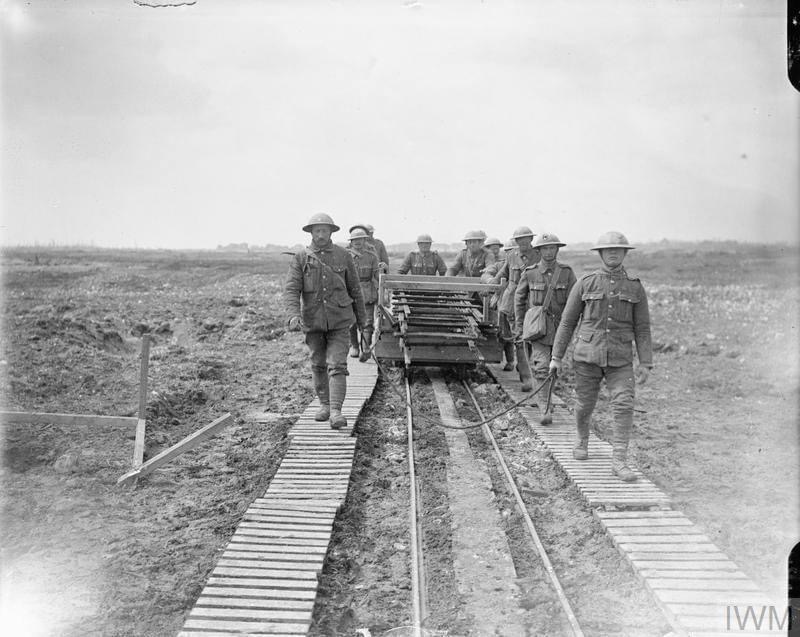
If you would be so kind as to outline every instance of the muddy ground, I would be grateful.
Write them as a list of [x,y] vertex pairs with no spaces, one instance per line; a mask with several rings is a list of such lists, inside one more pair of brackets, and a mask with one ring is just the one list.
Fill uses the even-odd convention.
[[[152,334],[146,458],[229,411],[235,420],[223,433],[127,490],[114,485],[130,465],[134,430],[110,426],[4,425],[2,459],[2,604],[8,635],[176,635],[221,550],[248,504],[265,490],[287,444],[286,431],[312,396],[302,336],[284,333],[279,294],[287,256],[67,250],[16,250],[3,253],[3,324],[0,357],[2,408],[8,410],[124,415],[136,414],[141,333]],[[784,591],[786,555],[798,538],[797,343],[798,262],[794,251],[754,246],[731,248],[711,244],[684,250],[644,250],[630,254],[629,270],[640,275],[649,293],[657,353],[655,374],[639,392],[632,455],[640,467],[754,579],[775,595]],[[351,493],[336,525],[312,633],[350,635],[363,628],[375,634],[410,622],[404,412],[391,382],[381,380],[358,428],[360,437]],[[519,420],[511,419],[500,437],[529,487],[528,507],[591,635],[664,634],[666,625],[573,491],[552,467]],[[430,426],[420,428],[426,548],[430,559],[431,628],[470,635],[470,617],[452,588],[443,436]],[[518,541],[514,561],[531,606],[555,617],[547,593],[536,582],[537,566]],[[503,405],[504,397],[479,370],[469,378],[489,407]],[[428,410],[435,404],[421,372],[413,396]],[[578,273],[594,266],[591,255],[562,254]],[[609,424],[605,401],[597,407],[600,429]],[[509,537],[515,537],[516,515],[508,504]],[[270,412],[269,423],[256,424],[252,412]],[[478,435],[471,438],[478,455],[485,451]],[[569,376],[562,395],[570,403]]]

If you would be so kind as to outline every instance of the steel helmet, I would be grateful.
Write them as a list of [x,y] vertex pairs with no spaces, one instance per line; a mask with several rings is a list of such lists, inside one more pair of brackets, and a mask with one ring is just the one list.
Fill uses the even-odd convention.
[[492,237],[485,240],[484,245],[486,247],[493,245],[501,246],[504,244],[500,240],[494,237]]
[[513,239],[524,237],[534,237],[535,235],[529,227],[525,226],[519,226],[514,232],[512,236]]
[[307,232],[311,232],[311,227],[315,225],[329,225],[334,233],[340,229],[333,221],[329,215],[324,213],[316,213],[311,217],[306,225],[302,229]]
[[607,248],[622,248],[628,250],[635,249],[621,232],[613,231],[602,234],[598,239],[596,245],[591,247],[590,250],[599,250]]
[[475,240],[479,240],[483,241],[486,237],[485,232],[478,230],[474,230],[466,233],[463,239],[463,241]]
[[550,233],[544,233],[537,236],[536,240],[531,246],[535,248],[540,248],[545,246],[554,245],[560,247],[567,245],[560,241],[558,237],[554,234]]
[[433,241],[430,235],[428,234],[422,234],[417,237],[416,242],[417,243],[432,243]]
[[503,249],[504,251],[508,251],[513,250],[516,246],[516,244],[513,237],[508,239],[506,243],[504,244]]
[[350,232],[357,228],[361,228],[368,233],[369,233],[369,225],[367,224],[360,223],[352,226],[349,229]]
[[350,240],[361,238],[368,238],[369,235],[367,233],[362,227],[358,226],[353,228],[350,232]]

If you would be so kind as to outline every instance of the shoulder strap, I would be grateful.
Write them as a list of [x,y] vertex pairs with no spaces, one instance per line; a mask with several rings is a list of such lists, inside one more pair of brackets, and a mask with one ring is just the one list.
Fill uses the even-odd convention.
[[543,304],[545,311],[549,311],[551,301],[554,287],[557,282],[561,270],[560,266],[557,262],[554,270]]
[[305,250],[306,260],[306,264],[309,260],[313,260],[320,264],[325,270],[329,272],[335,276],[339,277],[346,286],[346,282],[342,276],[337,273],[332,268],[313,253],[307,246]]

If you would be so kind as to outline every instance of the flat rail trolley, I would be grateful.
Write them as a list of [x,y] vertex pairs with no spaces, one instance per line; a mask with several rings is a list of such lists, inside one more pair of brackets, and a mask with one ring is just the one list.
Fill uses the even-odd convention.
[[380,360],[409,367],[413,365],[469,365],[501,362],[502,348],[498,338],[496,311],[489,308],[489,298],[501,285],[482,283],[476,277],[449,277],[418,275],[384,275],[380,277],[376,321],[375,356]]

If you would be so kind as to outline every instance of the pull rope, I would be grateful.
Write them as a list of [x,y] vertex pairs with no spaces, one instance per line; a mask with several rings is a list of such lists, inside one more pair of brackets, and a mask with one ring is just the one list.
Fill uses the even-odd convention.
[[[405,395],[396,388],[394,382],[390,380],[389,385],[391,389],[402,401],[405,407],[410,410],[415,420],[443,428],[457,430],[467,430],[480,427],[493,421],[518,407],[535,396],[551,379],[555,380],[555,372],[552,372],[528,395],[497,413],[479,422],[461,426],[455,425],[448,425],[432,418],[420,414],[414,410],[409,398],[407,399]],[[383,373],[384,377],[388,379],[389,375],[387,369],[378,359],[372,351],[371,356]]]

